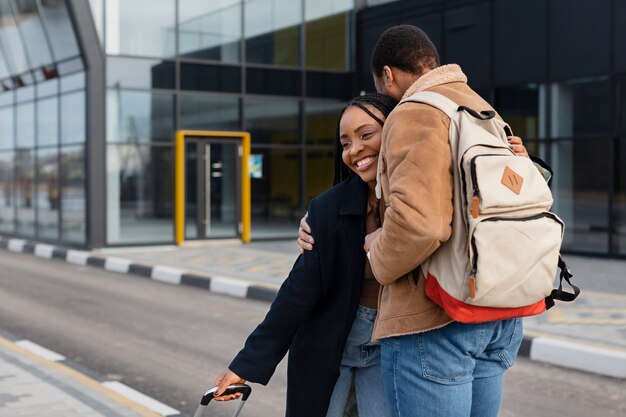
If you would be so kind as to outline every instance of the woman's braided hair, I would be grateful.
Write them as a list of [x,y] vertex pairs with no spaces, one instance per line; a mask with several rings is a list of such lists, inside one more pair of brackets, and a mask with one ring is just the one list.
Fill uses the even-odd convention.
[[338,119],[336,131],[336,144],[334,160],[335,169],[333,186],[349,178],[354,174],[346,164],[342,161],[342,154],[343,150],[339,138],[339,125],[345,111],[352,106],[356,106],[360,108],[382,126],[384,121],[372,113],[366,106],[369,105],[380,111],[386,118],[396,106],[398,102],[391,97],[377,93],[369,93],[356,97],[349,101],[341,112]]

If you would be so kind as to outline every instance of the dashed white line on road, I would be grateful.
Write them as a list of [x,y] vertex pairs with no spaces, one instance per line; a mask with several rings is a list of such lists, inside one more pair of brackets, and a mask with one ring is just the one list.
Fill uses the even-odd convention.
[[62,361],[66,359],[64,356],[57,353],[28,340],[21,340],[14,343],[20,347],[48,360],[57,362],[58,361]]
[[155,412],[164,416],[179,415],[180,411],[166,405],[131,388],[117,381],[108,381],[101,384],[119,394]]

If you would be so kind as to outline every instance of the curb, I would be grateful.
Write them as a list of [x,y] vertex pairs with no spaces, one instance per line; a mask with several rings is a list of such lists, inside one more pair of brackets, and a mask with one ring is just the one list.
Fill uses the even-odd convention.
[[[93,256],[88,252],[59,247],[18,239],[8,239],[0,236],[0,248],[15,252],[27,253],[44,258],[62,260],[71,264],[93,266],[114,272],[139,276],[174,285],[183,285],[207,290],[213,293],[228,295],[233,297],[268,302],[273,302],[279,288],[257,285],[241,280],[218,276],[212,276],[188,273],[183,270],[159,265],[152,266],[134,263],[125,258]],[[518,356],[527,358],[531,360],[621,379],[626,379],[626,352],[618,350],[544,336],[524,335]]]
[[626,379],[626,352],[621,350],[607,348],[545,336],[533,336],[525,335],[520,348],[518,356],[530,358],[530,360],[546,363],[563,367],[611,377],[619,379]]
[[156,400],[118,381],[112,381],[100,374],[58,353],[48,349],[29,340],[19,338],[5,331],[0,331],[0,338],[11,343],[17,347],[45,361],[58,364],[67,369],[68,368],[81,375],[81,379],[89,381],[88,384],[96,384],[138,405],[151,412],[164,417],[189,417],[178,410]]
[[54,246],[48,244],[38,243],[20,239],[0,237],[0,249],[5,249],[11,252],[30,254],[43,258],[60,260],[76,265],[97,267],[112,272],[133,275],[175,285],[184,285],[202,289],[217,294],[223,294],[238,298],[249,299],[259,301],[272,302],[278,292],[278,288],[250,283],[242,280],[225,277],[190,273],[180,269],[159,265],[147,265],[136,263],[128,259],[112,256],[95,256],[89,252]]

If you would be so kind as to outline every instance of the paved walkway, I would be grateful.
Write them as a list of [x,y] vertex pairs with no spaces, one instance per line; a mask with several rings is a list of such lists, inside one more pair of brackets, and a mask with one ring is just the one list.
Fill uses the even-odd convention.
[[160,415],[121,397],[98,382],[78,372],[67,366],[50,359],[46,359],[27,350],[7,339],[0,337],[0,417],[159,417]]

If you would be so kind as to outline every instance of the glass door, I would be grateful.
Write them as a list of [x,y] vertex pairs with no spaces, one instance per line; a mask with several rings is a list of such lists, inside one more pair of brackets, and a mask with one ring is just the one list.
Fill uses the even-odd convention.
[[220,238],[234,238],[239,236],[240,200],[240,171],[239,143],[227,140],[211,139],[194,139],[186,140],[185,147],[185,240]]

